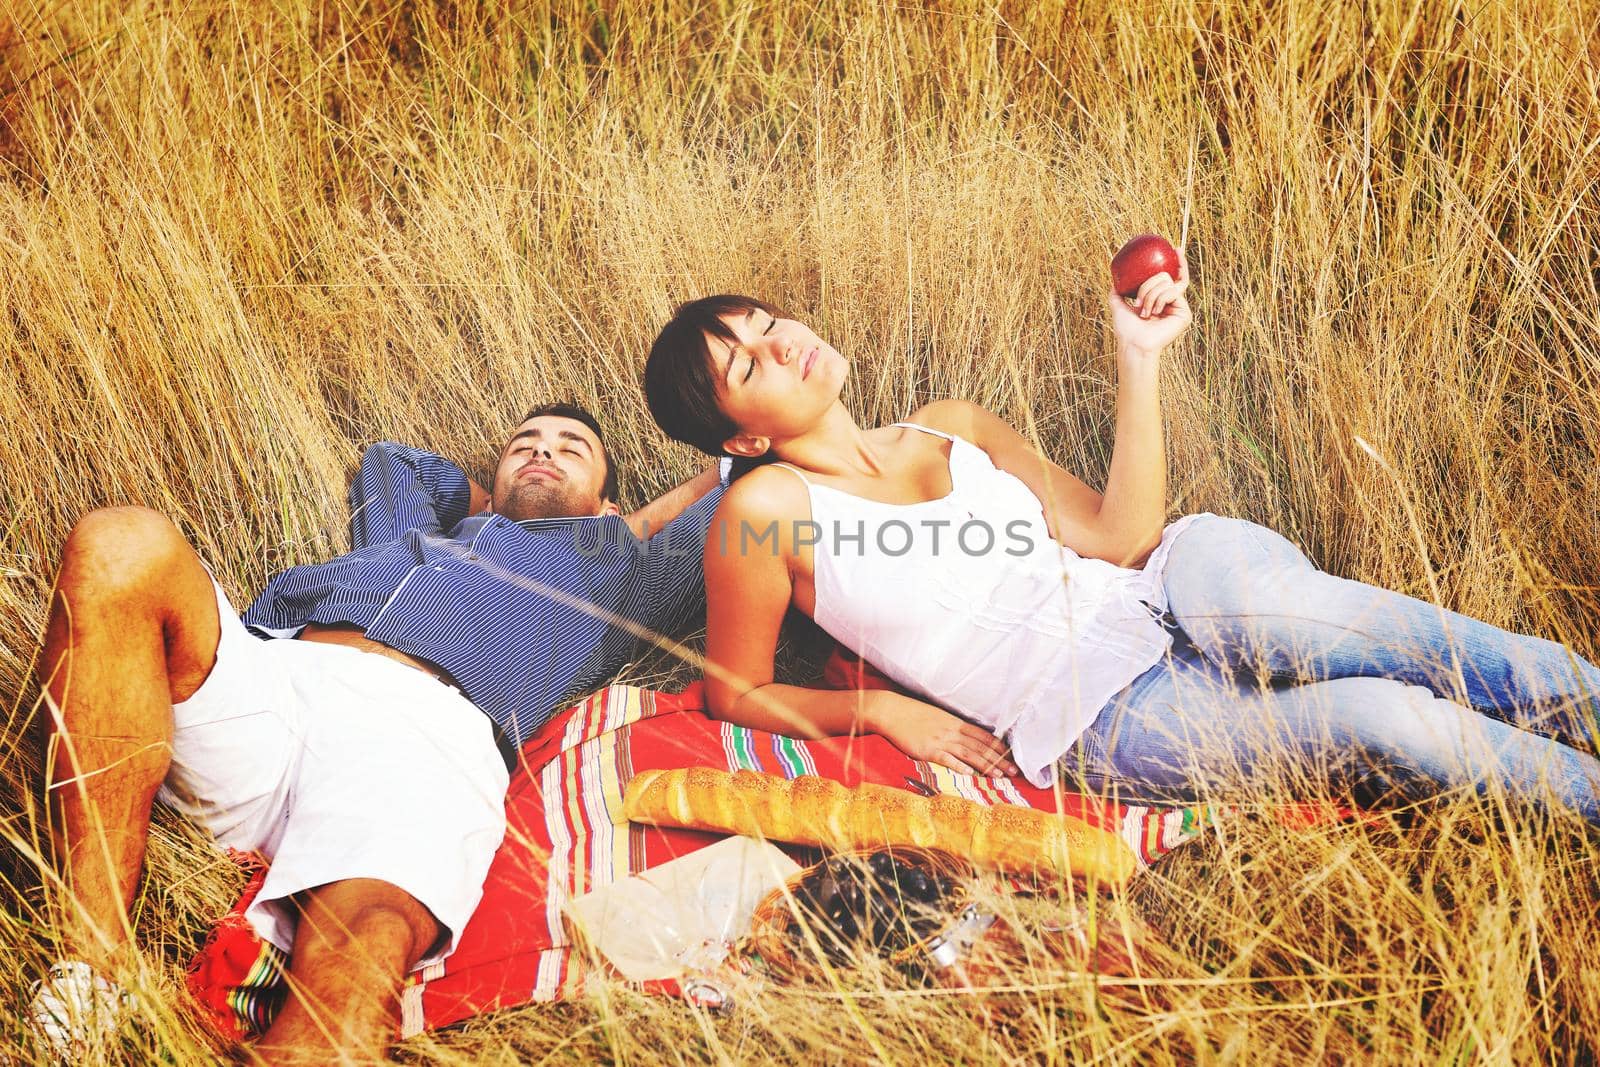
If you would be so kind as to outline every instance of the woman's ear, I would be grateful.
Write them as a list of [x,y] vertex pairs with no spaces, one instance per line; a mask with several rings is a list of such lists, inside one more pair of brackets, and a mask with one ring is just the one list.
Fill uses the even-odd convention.
[[727,454],[748,458],[754,458],[765,454],[771,446],[770,438],[764,436],[739,434],[728,438],[723,442],[723,449]]

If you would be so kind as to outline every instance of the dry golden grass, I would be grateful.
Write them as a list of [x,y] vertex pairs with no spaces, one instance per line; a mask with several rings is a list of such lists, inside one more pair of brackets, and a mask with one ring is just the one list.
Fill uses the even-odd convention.
[[[173,517],[241,604],[271,571],[343,549],[343,487],[363,443],[385,436],[422,443],[481,470],[510,421],[532,401],[569,396],[603,411],[633,500],[673,484],[698,462],[655,433],[637,385],[643,350],[675,301],[715,290],[756,291],[799,312],[855,362],[847,399],[864,422],[890,421],[928,397],[963,396],[1003,413],[1091,483],[1103,476],[1110,437],[1111,366],[1099,295],[1110,249],[1144,228],[1185,236],[1196,273],[1197,328],[1167,362],[1173,508],[1240,514],[1285,532],[1325,567],[1596,653],[1600,498],[1600,14],[1590,5],[1527,0],[1475,4],[924,2],[710,0],[539,5],[9,0],[0,11],[0,517],[0,694],[4,695],[0,971],[0,1060],[35,1058],[16,1011],[52,934],[37,921],[37,762],[22,736],[35,693],[29,677],[56,557],[74,518],[107,502],[143,502]],[[797,1060],[1183,1062],[1593,1062],[1600,997],[1595,853],[1569,829],[1460,802],[1394,827],[1295,833],[1243,819],[1147,875],[1124,903],[1171,946],[1158,983],[1112,998],[1044,955],[1015,973],[1012,993],[931,996],[879,988],[773,991],[725,1022],[614,990],[591,1003],[511,1012],[406,1045],[405,1057],[436,1062]],[[126,1038],[129,1059],[208,1060],[175,995],[183,961],[234,887],[191,830],[161,821],[138,918],[157,1006]],[[1244,783],[1246,806],[1284,795],[1284,783]]]

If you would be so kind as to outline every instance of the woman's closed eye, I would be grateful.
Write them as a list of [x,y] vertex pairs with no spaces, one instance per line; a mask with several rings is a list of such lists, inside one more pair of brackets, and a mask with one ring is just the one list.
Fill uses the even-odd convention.
[[[742,381],[748,381],[753,374],[756,362],[752,354],[749,358],[749,365]],[[768,323],[762,331],[762,336],[769,334],[776,324],[776,318],[769,317]]]
[[[735,363],[741,356],[747,360],[746,372],[739,379],[741,384],[747,382],[753,374],[756,364],[753,354],[749,353],[743,344],[739,344],[732,351],[730,359]],[[768,334],[776,324],[776,318],[769,317],[768,322],[761,332],[762,337]]]

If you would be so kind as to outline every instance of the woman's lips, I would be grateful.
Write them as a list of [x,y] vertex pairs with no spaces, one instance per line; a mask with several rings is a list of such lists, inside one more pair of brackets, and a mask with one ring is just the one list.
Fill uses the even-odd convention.
[[819,349],[814,348],[807,353],[804,359],[802,375],[803,380],[808,377],[818,356]]

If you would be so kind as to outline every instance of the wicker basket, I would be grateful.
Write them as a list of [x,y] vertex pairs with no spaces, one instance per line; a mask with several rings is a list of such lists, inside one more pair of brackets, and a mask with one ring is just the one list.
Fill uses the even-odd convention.
[[[921,958],[923,943],[935,936],[970,900],[973,865],[947,852],[909,846],[835,853],[793,876],[762,900],[754,914],[751,929],[741,946],[742,953],[755,959],[773,978],[801,982],[821,976],[827,960],[834,966],[849,966],[854,952],[867,952],[899,967]],[[895,909],[899,924],[888,939],[875,939],[866,934],[842,933],[817,912],[815,888],[830,872],[871,888],[885,904]],[[935,905],[912,902],[908,892],[898,892],[899,882],[873,874],[873,856],[890,854],[904,881],[913,871],[951,887]]]

